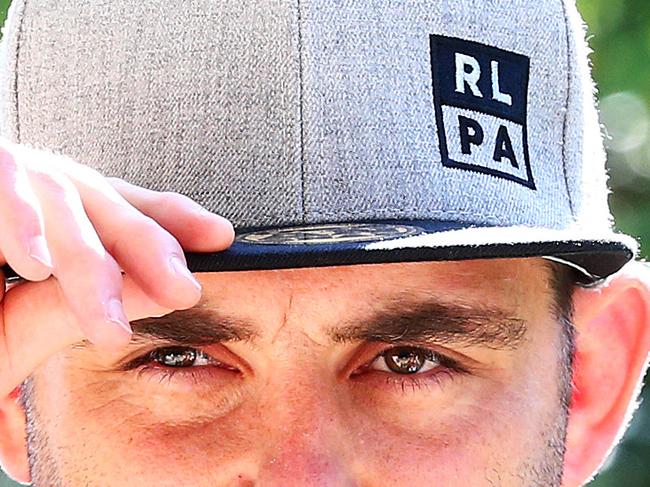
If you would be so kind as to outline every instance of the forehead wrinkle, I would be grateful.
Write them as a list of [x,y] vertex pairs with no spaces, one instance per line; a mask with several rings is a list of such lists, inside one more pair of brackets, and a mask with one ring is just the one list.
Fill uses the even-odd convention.
[[271,337],[270,344],[274,344],[279,337],[281,333],[286,327],[288,323],[289,318],[289,314],[292,308],[294,298],[294,294],[293,289],[290,289],[290,292],[287,305],[284,309],[282,314],[280,326],[275,331]]

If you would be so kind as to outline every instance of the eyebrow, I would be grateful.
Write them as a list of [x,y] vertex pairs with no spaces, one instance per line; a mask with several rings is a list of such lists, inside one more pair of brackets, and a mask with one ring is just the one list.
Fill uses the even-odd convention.
[[[348,321],[328,329],[327,334],[334,343],[348,343],[362,341],[396,344],[410,343],[417,344],[453,344],[457,346],[480,346],[491,349],[511,350],[517,348],[526,334],[526,322],[498,308],[482,305],[457,302],[446,303],[436,299],[417,301],[406,299],[394,299],[366,318]],[[200,306],[191,309],[176,311],[162,317],[141,319],[132,322],[134,343],[164,341],[187,346],[204,346],[216,343],[240,341],[253,342],[261,336],[253,324],[221,313],[217,309]]]
[[252,341],[258,337],[258,332],[250,323],[221,313],[217,310],[203,307],[196,307],[185,310],[175,311],[163,316],[131,321],[133,332],[132,343],[148,342],[155,340],[167,341],[183,345],[203,346],[221,342],[246,341]]
[[457,346],[479,346],[496,350],[512,350],[517,348],[525,337],[527,326],[524,320],[496,307],[458,302],[448,303],[435,299],[423,301],[394,301],[372,315],[370,319],[362,323],[350,322],[329,332],[334,342],[343,343],[359,341],[382,342],[392,344],[406,343],[423,344],[453,344]]

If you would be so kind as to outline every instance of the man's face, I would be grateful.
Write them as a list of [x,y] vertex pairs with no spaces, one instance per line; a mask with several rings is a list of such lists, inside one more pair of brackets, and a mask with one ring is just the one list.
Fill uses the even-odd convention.
[[37,485],[131,485],[136,478],[139,485],[325,485],[559,486],[566,414],[563,404],[566,384],[562,328],[554,312],[549,268],[540,258],[490,261],[396,264],[254,272],[197,274],[204,287],[202,302],[193,309],[133,323],[136,338],[124,352],[106,353],[83,343],[53,357],[34,374],[28,396],[33,478]]

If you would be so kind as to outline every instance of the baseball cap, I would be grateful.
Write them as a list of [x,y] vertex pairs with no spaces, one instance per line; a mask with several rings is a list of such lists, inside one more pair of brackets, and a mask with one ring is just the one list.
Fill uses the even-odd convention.
[[186,255],[191,271],[253,270],[353,264],[542,256],[578,268],[585,281],[596,281],[617,271],[637,253],[635,240],[612,230],[602,138],[596,109],[583,23],[572,0],[412,0],[408,2],[307,0],[189,0],[180,4],[163,0],[113,1],[14,0],[4,30],[0,59],[0,132],[12,141],[62,153],[103,173],[155,190],[180,192],[233,221],[237,237],[232,247],[222,252]]

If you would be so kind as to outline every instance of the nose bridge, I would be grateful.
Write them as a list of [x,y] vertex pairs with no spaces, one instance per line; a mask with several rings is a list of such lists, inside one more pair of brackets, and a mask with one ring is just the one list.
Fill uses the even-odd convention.
[[[345,429],[338,419],[335,410],[335,401],[330,397],[321,393],[329,389],[312,383],[313,384],[293,384],[284,391],[285,398],[297,398],[284,400],[279,395],[273,407],[267,407],[262,412],[268,419],[268,437],[262,440],[266,443],[259,473],[259,486],[332,486],[354,486],[358,484],[353,480],[345,449]],[[293,387],[299,387],[302,391],[299,396],[289,393]]]
[[[283,431],[276,432],[274,439],[269,445],[259,473],[259,485],[264,486],[343,486],[357,486],[343,451],[337,447],[337,442],[328,437],[322,426],[313,429],[304,424],[287,424]],[[311,421],[308,425],[315,426]]]

